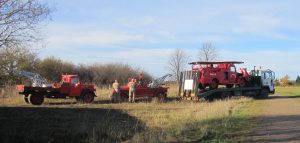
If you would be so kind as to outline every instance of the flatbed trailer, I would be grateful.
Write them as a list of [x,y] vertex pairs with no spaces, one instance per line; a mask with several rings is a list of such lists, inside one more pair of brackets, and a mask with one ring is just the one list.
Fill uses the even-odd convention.
[[[273,76],[274,74],[275,73],[270,70],[265,70],[267,71],[261,71],[262,75],[260,75],[256,74],[252,76],[252,78],[246,87],[240,87],[237,85],[231,88],[224,87],[215,89],[204,88],[206,89],[202,90],[199,87],[199,81],[200,71],[187,71],[181,72],[180,78],[179,87],[178,97],[182,99],[187,99],[198,100],[203,99],[211,101],[211,100],[216,99],[225,99],[229,98],[233,96],[250,96],[259,99],[263,99],[268,98],[268,95],[271,94],[275,93],[274,85],[273,81],[275,77]],[[269,74],[271,75],[266,75]]]

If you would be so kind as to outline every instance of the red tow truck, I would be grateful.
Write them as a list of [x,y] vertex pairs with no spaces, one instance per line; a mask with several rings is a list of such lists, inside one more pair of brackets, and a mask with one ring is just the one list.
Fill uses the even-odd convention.
[[[164,82],[166,78],[171,76],[172,75],[168,74],[164,76],[157,79],[156,79],[149,84],[144,83],[140,84],[137,85],[136,90],[136,97],[134,98],[141,99],[145,99],[145,98],[149,99],[156,98],[159,102],[163,102],[166,100],[168,91],[168,87],[164,87]],[[124,101],[128,101],[129,95],[128,97],[129,91],[129,87],[126,85],[120,87],[121,100]]]
[[[93,102],[95,95],[96,97],[95,92],[96,90],[93,84],[85,84],[80,82],[80,77],[77,75],[62,75],[61,81],[60,83],[46,84],[42,84],[20,85],[16,85],[16,89],[20,92],[18,93],[24,96],[24,98],[25,102],[34,105],[40,105],[44,102],[44,98],[74,98],[79,102],[85,103],[89,103]],[[42,81],[34,78],[39,77],[35,74],[28,72],[22,72],[20,73],[35,80],[32,81]],[[34,76],[29,76],[31,75],[36,75]]]
[[[190,63],[192,66],[192,70],[182,71],[180,74],[178,97],[181,99],[187,99],[189,98],[198,100],[203,98],[207,100],[212,100],[216,98],[226,99],[232,96],[251,96],[255,98],[262,99],[268,98],[268,94],[275,94],[275,87],[274,83],[275,79],[275,72],[269,69],[262,70],[260,67],[258,70],[255,68],[248,73],[245,68],[240,68],[241,72],[237,72],[235,64],[240,64],[244,62],[228,61],[224,61],[222,62],[194,62]],[[219,87],[219,85],[223,85],[227,87]],[[210,88],[205,88],[208,86]]]

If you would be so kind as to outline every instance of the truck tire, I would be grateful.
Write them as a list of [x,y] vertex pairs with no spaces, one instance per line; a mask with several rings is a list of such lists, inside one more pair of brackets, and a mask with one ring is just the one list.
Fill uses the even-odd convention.
[[121,94],[121,102],[128,102],[128,97],[129,99],[128,95],[125,94]]
[[30,104],[35,105],[41,105],[44,101],[44,96],[36,93],[32,93],[34,94],[30,94],[28,97],[28,100]]
[[162,93],[160,93],[154,97],[155,101],[161,103],[165,102],[166,100],[166,95]]
[[86,92],[82,95],[82,99],[83,103],[92,103],[94,100],[95,94],[92,92]]
[[219,84],[219,81],[217,79],[213,79],[212,82],[209,87],[210,87],[210,90],[215,89],[217,89]]
[[265,88],[264,87],[261,91],[259,96],[261,96],[258,98],[263,99],[267,99],[269,94],[269,90]]
[[227,83],[226,88],[231,89],[233,86],[233,84],[228,84]]
[[30,104],[29,101],[28,96],[29,98],[29,94],[24,94],[23,97],[24,101],[29,104]]
[[247,85],[247,80],[245,78],[241,78],[239,81],[239,87],[246,87]]

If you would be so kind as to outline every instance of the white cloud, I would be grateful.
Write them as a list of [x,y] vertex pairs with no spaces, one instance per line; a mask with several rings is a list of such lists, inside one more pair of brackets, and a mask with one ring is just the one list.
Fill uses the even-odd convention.
[[124,33],[116,33],[98,32],[87,32],[83,34],[78,34],[76,35],[72,33],[67,34],[67,33],[64,35],[58,35],[56,36],[52,35],[52,36],[48,38],[48,42],[52,45],[59,45],[61,46],[66,45],[70,46],[75,45],[94,45],[98,46],[111,45],[123,43],[139,41],[143,41],[146,40],[144,36],[142,35],[132,35]]
[[147,37],[143,36],[145,35],[129,33],[120,31],[108,30],[109,29],[104,30],[97,27],[97,25],[79,25],[73,24],[75,25],[61,24],[56,24],[49,26],[47,30],[45,31],[48,31],[48,37],[46,40],[49,45],[49,47],[64,47],[66,48],[74,46],[85,46],[90,45],[102,47],[100,46],[109,46],[117,44],[121,44],[131,42],[136,42],[147,41]]

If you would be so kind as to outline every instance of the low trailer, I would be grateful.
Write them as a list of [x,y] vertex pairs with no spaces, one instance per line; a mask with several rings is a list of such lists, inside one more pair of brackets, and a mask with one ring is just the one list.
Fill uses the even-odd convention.
[[214,89],[207,88],[203,89],[202,88],[200,83],[199,82],[200,71],[196,71],[192,70],[193,71],[187,71],[181,72],[180,78],[179,87],[178,97],[182,99],[187,99],[198,100],[203,99],[211,101],[211,100],[216,99],[224,99],[229,98],[233,96],[250,96],[255,98],[262,99],[268,98],[269,93],[270,94],[274,94],[275,92],[274,84],[275,74],[273,71],[269,70],[252,70],[250,76],[251,74],[250,79],[246,86],[243,87],[236,85],[230,88],[225,86]]

